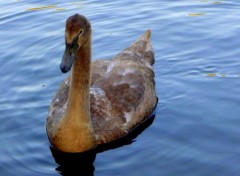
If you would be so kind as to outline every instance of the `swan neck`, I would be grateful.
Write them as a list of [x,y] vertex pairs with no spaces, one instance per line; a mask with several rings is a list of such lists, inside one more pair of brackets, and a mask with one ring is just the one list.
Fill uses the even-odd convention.
[[91,78],[90,80],[91,68],[91,42],[89,42],[83,46],[77,51],[74,62],[71,75],[70,91],[69,94],[67,109],[62,122],[59,127],[58,131],[58,135],[54,143],[56,147],[63,151],[68,152],[81,152],[89,150],[97,146],[97,144],[91,120],[90,107],[90,86]]
[[80,117],[87,116],[86,118],[90,118],[90,93],[89,95],[91,78],[90,76],[91,72],[91,46],[90,42],[83,46],[77,51],[72,70],[69,100],[69,104],[67,110],[68,116],[72,117],[76,117],[76,113],[82,116]]

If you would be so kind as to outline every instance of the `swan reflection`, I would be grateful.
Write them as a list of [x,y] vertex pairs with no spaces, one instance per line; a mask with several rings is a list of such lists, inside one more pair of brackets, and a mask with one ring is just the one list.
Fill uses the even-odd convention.
[[94,176],[95,167],[94,164],[95,159],[97,154],[106,151],[128,145],[134,142],[136,137],[140,134],[147,128],[151,125],[155,117],[154,115],[149,118],[143,123],[134,130],[128,135],[114,142],[103,145],[100,146],[93,150],[87,152],[81,153],[65,153],[55,149],[51,146],[50,149],[55,160],[55,161],[58,165],[56,169],[56,170],[60,175],[69,176],[77,175],[78,176]]

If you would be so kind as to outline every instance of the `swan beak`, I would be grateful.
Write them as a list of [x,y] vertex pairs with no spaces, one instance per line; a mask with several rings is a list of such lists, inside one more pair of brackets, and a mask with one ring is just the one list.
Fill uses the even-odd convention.
[[75,58],[74,53],[75,53],[74,48],[72,45],[66,44],[66,48],[64,53],[62,59],[60,67],[61,71],[64,73],[68,72],[71,68],[74,61],[74,56]]

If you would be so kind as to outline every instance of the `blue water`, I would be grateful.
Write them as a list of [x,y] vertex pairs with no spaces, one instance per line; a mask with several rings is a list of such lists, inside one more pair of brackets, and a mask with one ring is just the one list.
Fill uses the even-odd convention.
[[[129,176],[180,176],[238,176],[240,172],[240,95],[240,39],[239,35],[240,27],[240,3],[236,0],[168,0],[106,1],[72,1],[11,0],[0,2],[0,88],[1,92],[0,101],[0,176],[25,176],[70,175],[71,170],[79,173],[87,168],[85,175],[106,176]],[[155,65],[157,93],[160,99],[153,123],[140,134],[132,144],[99,153],[88,161],[77,156],[60,159],[70,163],[66,165],[59,164],[51,151],[45,130],[45,122],[49,105],[60,83],[67,76],[60,72],[59,65],[64,49],[64,28],[66,17],[76,13],[81,13],[89,18],[93,27],[93,59],[104,58],[111,58],[134,41],[148,28],[152,29],[152,41],[155,51],[156,61]],[[72,162],[78,165],[73,167]]]

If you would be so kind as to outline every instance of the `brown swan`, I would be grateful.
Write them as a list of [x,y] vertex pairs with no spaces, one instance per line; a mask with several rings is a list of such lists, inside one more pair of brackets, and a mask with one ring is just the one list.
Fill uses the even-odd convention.
[[98,60],[91,63],[91,37],[92,31],[90,23],[84,16],[77,14],[68,18],[66,22],[66,29],[65,33],[66,49],[63,56],[60,67],[63,73],[69,71],[72,66],[71,75],[61,85],[50,106],[46,126],[48,136],[49,140],[54,147],[64,152],[83,152],[94,148],[98,145],[110,142],[123,137],[152,114],[157,104],[157,98],[155,90],[154,73],[152,66],[154,63],[154,53],[150,41],[151,30],[149,30],[137,41],[110,60]]

